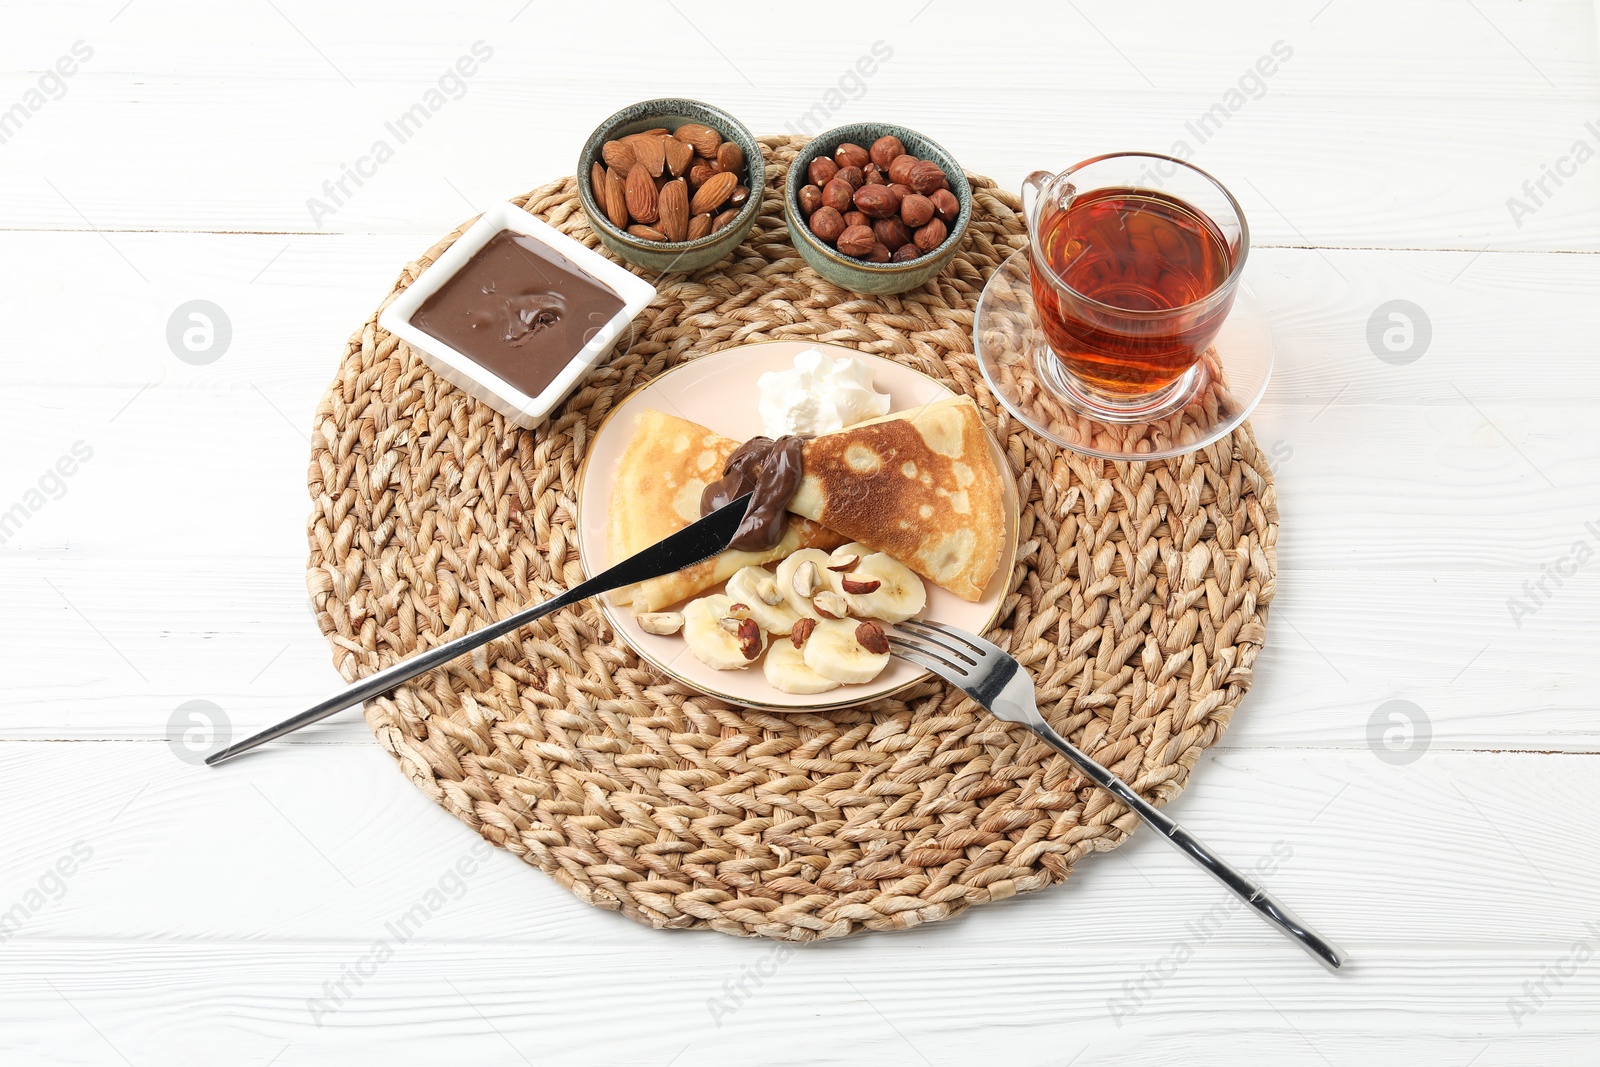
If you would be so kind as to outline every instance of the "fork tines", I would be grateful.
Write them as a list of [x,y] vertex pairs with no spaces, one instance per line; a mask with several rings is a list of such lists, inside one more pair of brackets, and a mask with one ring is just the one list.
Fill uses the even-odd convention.
[[985,660],[994,653],[1004,654],[999,648],[966,633],[919,620],[905,620],[895,625],[888,635],[890,643],[899,655],[932,671],[959,688],[967,688],[974,680],[973,676],[983,670]]

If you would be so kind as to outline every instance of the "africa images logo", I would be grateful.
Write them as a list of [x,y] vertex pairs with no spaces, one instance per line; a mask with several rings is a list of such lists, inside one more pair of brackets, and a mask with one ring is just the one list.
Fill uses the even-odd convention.
[[1568,551],[1553,561],[1541,565],[1539,577],[1525,580],[1521,588],[1522,596],[1507,597],[1506,607],[1516,629],[1522,628],[1524,619],[1534,614],[1571,578],[1595,556],[1595,545],[1600,543],[1600,524],[1589,520],[1584,526],[1585,536],[1573,542]]

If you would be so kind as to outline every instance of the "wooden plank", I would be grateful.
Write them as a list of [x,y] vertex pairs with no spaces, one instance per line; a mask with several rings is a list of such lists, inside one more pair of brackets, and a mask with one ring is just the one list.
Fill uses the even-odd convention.
[[[649,92],[643,87],[595,101],[588,112],[558,111],[565,98],[560,91],[485,86],[413,143],[401,146],[367,183],[336,202],[323,189],[384,137],[386,112],[365,109],[307,130],[288,117],[328,107],[330,89],[301,83],[155,80],[85,76],[76,109],[48,118],[61,126],[52,136],[14,140],[13,165],[0,180],[0,208],[13,227],[361,233],[446,232],[480,207],[570,173],[579,148],[595,121]],[[1524,101],[1483,99],[1465,115],[1442,115],[1437,101],[1309,94],[1290,103],[1269,95],[1215,140],[1195,148],[1192,159],[1233,186],[1245,207],[1257,245],[1594,251],[1600,247],[1600,173],[1584,167],[1537,204],[1522,189],[1584,137],[1594,107],[1582,99],[1557,100],[1532,115]],[[980,102],[932,110],[920,92],[839,112],[838,121],[868,120],[887,111],[943,142],[967,166],[1015,190],[1025,174],[1041,165],[1063,167],[1095,151],[1131,144],[1168,152],[1185,137],[1185,123],[1215,103],[1215,93],[1165,93],[1144,100],[1109,90],[1066,95],[1071,105],[1017,102],[1008,89]],[[165,183],[162,159],[186,150],[185,131],[205,130],[214,143],[191,166],[199,198]],[[515,154],[480,155],[481,149],[533,114],[558,114],[561,123]],[[770,90],[764,106],[748,104],[740,110],[758,133],[781,132],[793,105],[789,93]],[[1046,131],[1033,144],[992,147],[988,117],[1004,108],[1029,128]],[[263,138],[304,142],[303,149],[269,167],[241,169],[231,161],[252,156]],[[419,89],[393,92],[387,111],[404,111]],[[108,155],[119,158],[118,181],[97,177]],[[135,90],[150,107],[130,114],[122,102]],[[1516,196],[1530,206],[1514,218],[1507,202]],[[444,161],[482,158],[465,172]],[[166,153],[141,153],[151,142],[170,145]],[[273,111],[251,115],[269,97]]]
[[[1586,137],[1595,113],[1594,37],[1568,29],[1594,20],[1580,5],[1428,5],[1409,12],[1346,0],[1314,21],[1264,8],[1248,33],[1235,18],[1151,20],[1108,4],[1035,13],[1031,30],[962,62],[995,75],[968,77],[959,101],[926,90],[948,75],[947,38],[909,8],[885,7],[844,36],[825,26],[790,27],[791,47],[773,56],[763,26],[717,26],[716,45],[653,8],[648,17],[686,38],[680,92],[726,103],[759,133],[801,129],[808,109],[824,105],[826,125],[890,115],[938,138],[969,166],[1015,188],[1025,173],[1131,144],[1166,151],[1181,141],[1197,161],[1238,187],[1260,244],[1594,250],[1600,247],[1600,172],[1583,166],[1518,225],[1506,203]],[[567,173],[586,134],[609,111],[661,91],[650,64],[616,64],[598,81],[587,50],[552,55],[547,35],[583,19],[578,10],[532,29],[528,21],[446,25],[438,16],[399,24],[412,43],[396,51],[370,39],[371,27],[394,13],[362,4],[346,12],[262,8],[224,27],[199,12],[187,20],[131,12],[106,26],[100,12],[39,27],[25,54],[12,53],[6,98],[20,96],[75,37],[102,41],[96,57],[6,145],[9,166],[0,178],[0,211],[13,227],[381,232],[449,230],[469,200],[478,205]],[[481,37],[497,52],[416,137],[401,144],[384,125],[421,99],[436,77]],[[315,218],[306,203],[386,136],[396,152],[329,217]],[[1226,110],[1239,78],[1279,40],[1299,50],[1265,83],[1265,95]],[[895,52],[870,78],[839,85],[879,39]],[[995,114],[1029,136],[994,138]],[[570,107],[571,84],[590,84],[584,107]],[[1215,106],[1228,114],[1220,129],[1198,125]],[[1073,62],[1059,61],[1062,39],[1074,41]],[[175,159],[183,160],[184,182],[170,180]],[[1010,73],[1029,70],[1023,92]]]
[[[1584,0],[1558,0],[1529,6],[1509,0],[1476,0],[1482,18],[1450,0],[1422,0],[1398,6],[1375,0],[1341,0],[1337,8],[1289,7],[1267,0],[1238,0],[1225,20],[1190,17],[1186,10],[1151,19],[1106,0],[1083,0],[1073,11],[1036,11],[1028,31],[1006,37],[1003,49],[979,46],[965,55],[970,68],[1005,63],[1062,84],[1090,87],[1107,82],[1128,93],[1155,90],[1214,82],[1220,96],[1279,37],[1296,50],[1283,73],[1293,72],[1296,87],[1378,95],[1397,89],[1446,98],[1517,95],[1539,98],[1594,86],[1596,47],[1582,29],[1593,24],[1593,7]],[[331,8],[293,2],[229,13],[225,21],[199,0],[168,3],[158,12],[121,12],[117,6],[76,0],[13,0],[10,32],[0,52],[0,76],[39,74],[66,43],[85,35],[104,48],[88,68],[194,77],[269,74],[283,80],[340,86],[341,71],[360,87],[426,77],[468,33],[499,33],[516,58],[537,58],[536,75],[556,83],[593,74],[592,57],[583,51],[540,47],[553,35],[577,31],[589,22],[582,8],[494,11],[467,24],[446,8],[395,9],[372,0],[354,0]],[[703,4],[681,4],[684,19],[662,18],[657,28],[697,62],[676,74],[742,94],[751,92],[739,72],[818,97],[875,37],[886,37],[896,52],[881,74],[934,79],[948,76],[948,20],[919,17],[915,1],[863,8],[844,33],[804,23],[788,27],[796,48],[773,52],[766,24],[710,20],[710,41],[696,37],[691,23],[705,25]],[[608,8],[622,18],[660,14],[643,0],[619,0]],[[619,65],[607,73],[609,84],[645,83],[648,76]],[[1062,64],[1056,32],[1073,41],[1073,63]],[[231,38],[226,51],[212,47],[224,33]],[[876,72],[867,82],[872,93],[882,87]],[[1413,47],[1424,36],[1433,47]]]
[[14,1013],[0,1045],[25,1062],[209,1062],[219,1047],[246,1063],[345,1064],[361,1058],[396,1066],[458,1062],[566,1064],[748,1061],[803,1067],[870,1062],[952,1064],[1005,1061],[1039,1067],[1196,1063],[1470,1063],[1495,1067],[1586,1063],[1597,1037],[1592,1004],[1600,988],[1594,963],[1576,968],[1517,1029],[1506,1006],[1524,975],[1533,980],[1572,953],[1508,954],[1468,949],[1423,956],[1402,952],[1336,980],[1301,960],[1265,965],[1257,953],[1207,949],[1156,986],[1139,1012],[1111,1019],[1130,961],[1097,947],[1045,942],[997,953],[984,947],[933,953],[922,939],[880,938],[777,955],[774,945],[669,938],[670,944],[598,949],[577,944],[552,951],[488,941],[475,945],[409,946],[380,964],[368,945],[138,944],[97,942],[13,947],[0,962],[0,989]]
[[[280,747],[217,769],[180,761],[165,743],[0,743],[0,799],[11,812],[40,810],[40,797],[55,798],[44,819],[11,819],[6,869],[0,871],[0,915],[22,906],[7,931],[5,959],[26,947],[86,941],[366,945],[426,898],[426,925],[404,930],[408,943],[498,944],[541,957],[595,948],[739,958],[724,936],[656,933],[576,900],[549,878],[501,850],[482,851],[480,839],[413,787],[376,745]],[[1399,961],[1464,950],[1540,956],[1563,949],[1595,922],[1592,887],[1600,874],[1600,849],[1576,829],[1600,817],[1600,785],[1594,756],[1432,751],[1408,766],[1386,763],[1367,751],[1270,749],[1207,754],[1170,812],[1221,855],[1260,878],[1275,894],[1347,950],[1369,976]],[[946,953],[984,949],[1023,959],[1032,947],[1084,961],[1104,955],[1133,971],[1160,957],[1175,940],[1194,939],[1212,951],[1256,958],[1269,972],[1319,974],[1298,949],[1244,909],[1163,841],[1140,829],[1123,849],[1086,858],[1066,885],[975,909],[970,914],[896,937],[849,942],[890,953],[881,965],[894,970],[893,944]],[[72,872],[48,878],[65,856]],[[1508,997],[1522,978],[1507,970]]]

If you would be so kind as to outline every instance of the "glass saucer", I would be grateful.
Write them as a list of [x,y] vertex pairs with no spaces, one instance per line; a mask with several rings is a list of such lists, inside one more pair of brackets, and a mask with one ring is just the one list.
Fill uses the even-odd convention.
[[1140,407],[1123,407],[1113,418],[1069,382],[1035,320],[1028,251],[1013,254],[992,276],[981,295],[974,322],[974,341],[978,361],[991,390],[1018,419],[1046,438],[1078,452],[1114,460],[1150,460],[1182,455],[1217,441],[1243,422],[1263,396],[1271,374],[1274,359],[1270,323],[1250,287],[1240,284],[1233,307],[1211,347],[1183,379]]

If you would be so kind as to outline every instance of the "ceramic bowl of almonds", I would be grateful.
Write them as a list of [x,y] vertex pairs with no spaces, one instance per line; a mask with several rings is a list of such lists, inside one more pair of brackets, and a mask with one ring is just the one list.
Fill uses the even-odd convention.
[[972,213],[971,189],[961,168],[944,148],[913,130],[887,123],[856,123],[820,134],[797,156],[785,183],[786,217],[794,246],[819,276],[857,293],[878,295],[903,292],[927,282],[950,261],[962,241]]
[[657,99],[637,103],[610,116],[587,140],[578,160],[577,179],[582,207],[601,243],[628,262],[652,271],[686,273],[725,258],[747,235],[757,215],[765,184],[765,167],[759,144],[745,127],[721,109],[690,99]]

